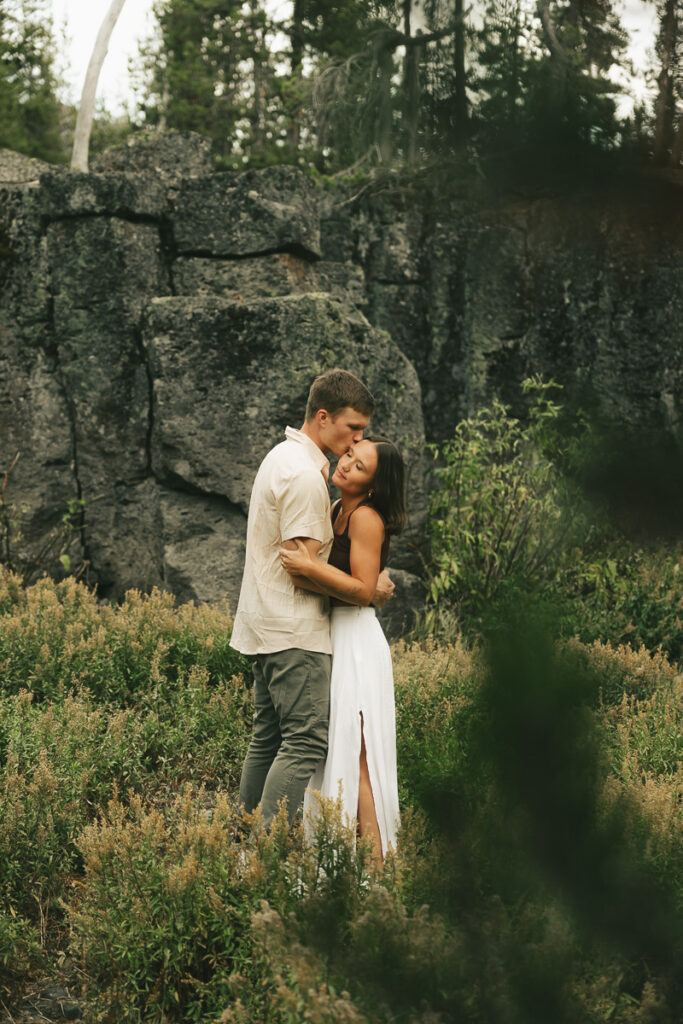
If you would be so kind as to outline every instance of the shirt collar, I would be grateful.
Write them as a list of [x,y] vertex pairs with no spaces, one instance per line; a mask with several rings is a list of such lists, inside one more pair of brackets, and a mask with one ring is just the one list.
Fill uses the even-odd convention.
[[305,434],[300,430],[287,426],[285,432],[286,438],[290,440],[303,445],[316,466],[323,474],[326,480],[328,478],[329,468],[329,463],[327,457],[313,441]]

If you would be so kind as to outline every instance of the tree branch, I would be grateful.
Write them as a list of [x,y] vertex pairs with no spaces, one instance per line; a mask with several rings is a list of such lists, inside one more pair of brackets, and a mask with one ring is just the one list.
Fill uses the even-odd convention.
[[558,37],[555,28],[550,12],[550,4],[551,0],[538,0],[537,7],[539,17],[542,25],[544,38],[553,56],[565,68],[570,60],[567,52]]
[[126,0],[113,0],[103,21],[97,36],[86,74],[76,124],[71,164],[71,170],[88,172],[89,144],[94,114],[97,86],[102,66],[107,55],[110,37]]

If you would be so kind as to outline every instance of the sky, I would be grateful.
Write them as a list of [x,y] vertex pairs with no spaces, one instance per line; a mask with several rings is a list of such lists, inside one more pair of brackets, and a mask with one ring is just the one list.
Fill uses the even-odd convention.
[[[153,27],[152,8],[153,0],[127,0],[115,28],[99,82],[98,97],[104,100],[106,107],[114,114],[124,111],[132,99],[128,73],[128,61],[137,54],[139,40],[150,35]],[[112,0],[52,0],[54,23],[58,32],[64,29],[67,40],[67,65],[63,71],[73,100],[78,101],[95,37]],[[631,58],[637,68],[643,68],[647,59],[647,51],[652,48],[656,16],[654,4],[643,0],[622,0],[623,23],[632,37]],[[289,5],[286,0],[271,0],[270,9],[282,16]]]

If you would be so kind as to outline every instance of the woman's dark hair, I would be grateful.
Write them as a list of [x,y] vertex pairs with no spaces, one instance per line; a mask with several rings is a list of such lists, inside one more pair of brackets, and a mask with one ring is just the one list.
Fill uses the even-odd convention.
[[372,494],[369,500],[371,505],[378,511],[384,520],[387,534],[391,535],[401,533],[406,521],[405,496],[405,472],[403,460],[396,446],[387,438],[380,436],[370,436],[363,439],[375,443],[378,459],[377,468],[372,485]]

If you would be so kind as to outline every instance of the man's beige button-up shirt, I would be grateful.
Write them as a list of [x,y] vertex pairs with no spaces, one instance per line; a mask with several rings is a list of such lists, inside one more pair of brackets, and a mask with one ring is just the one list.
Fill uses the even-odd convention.
[[245,567],[230,646],[247,655],[264,654],[295,648],[331,654],[327,598],[295,587],[280,562],[278,551],[284,541],[298,538],[311,538],[320,542],[319,559],[326,561],[333,541],[327,480],[328,460],[316,444],[301,431],[287,427],[285,440],[267,453],[256,475],[251,495],[247,528]]

